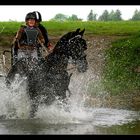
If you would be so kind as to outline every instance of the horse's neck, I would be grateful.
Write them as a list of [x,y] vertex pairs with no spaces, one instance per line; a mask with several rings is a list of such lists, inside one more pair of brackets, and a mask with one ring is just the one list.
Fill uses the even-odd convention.
[[52,66],[59,67],[60,67],[61,64],[62,67],[67,65],[68,61],[68,59],[64,54],[60,54],[60,53],[54,51],[54,52],[48,55],[47,59],[47,63]]
[[53,67],[57,67],[58,68],[63,67],[67,67],[68,63],[68,59],[66,54],[64,53],[68,51],[66,50],[68,41],[67,42],[66,37],[65,39],[64,37],[60,39],[56,44],[54,48],[52,53],[48,55],[47,59],[47,63]]

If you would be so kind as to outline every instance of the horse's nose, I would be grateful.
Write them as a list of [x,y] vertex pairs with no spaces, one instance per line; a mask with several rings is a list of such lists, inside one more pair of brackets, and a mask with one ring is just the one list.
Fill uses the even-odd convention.
[[78,61],[77,66],[77,68],[78,72],[82,72],[82,73],[87,71],[88,67],[88,64],[86,60],[82,60],[84,61]]

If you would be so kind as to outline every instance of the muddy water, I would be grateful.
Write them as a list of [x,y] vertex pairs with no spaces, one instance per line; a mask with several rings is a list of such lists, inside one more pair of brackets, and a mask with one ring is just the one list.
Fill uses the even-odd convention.
[[89,69],[88,72],[83,74],[79,74],[75,72],[72,77],[69,87],[73,95],[69,99],[68,106],[64,105],[58,101],[54,102],[51,106],[40,105],[38,110],[34,119],[29,119],[30,103],[26,94],[26,82],[23,81],[22,84],[16,79],[12,86],[12,90],[7,89],[4,83],[4,78],[0,78],[0,134],[55,134],[113,134],[140,134],[140,112],[136,111],[121,109],[108,108],[102,107],[97,107],[87,104],[87,101],[90,96],[87,92],[88,90],[88,86],[92,77],[96,82],[97,78]]

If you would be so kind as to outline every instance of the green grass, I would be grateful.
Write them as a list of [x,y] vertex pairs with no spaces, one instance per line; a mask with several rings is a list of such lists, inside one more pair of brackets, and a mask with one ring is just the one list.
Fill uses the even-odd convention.
[[[92,21],[84,22],[78,21],[64,22],[46,21],[45,23],[45,21],[41,23],[46,27],[48,31],[48,35],[51,36],[59,37],[70,31],[75,30],[78,28],[84,29],[84,28],[86,29],[85,34],[87,36],[99,35],[103,36],[108,35],[113,36],[111,35],[124,36],[130,36],[140,31],[140,21],[120,21],[114,22],[112,21],[108,22]],[[13,21],[9,22],[0,22],[0,46],[8,46],[10,45],[13,38],[17,31],[20,27],[20,25],[24,24],[24,22],[18,22]]]
[[91,35],[89,34],[95,35],[93,34],[100,35],[131,35],[137,32],[138,31],[140,31],[140,22],[125,21],[117,22],[98,22],[100,21],[84,22],[79,21],[75,22],[44,22],[43,25],[47,28],[51,35],[51,32],[54,36],[56,34],[61,34],[61,32],[65,32],[69,31],[74,30],[77,28],[85,28],[86,30],[86,34]]
[[[108,35],[130,35],[134,34],[139,31],[140,31],[140,21],[124,21],[112,22],[114,21],[107,22],[93,21],[83,22],[79,21],[67,22],[61,22],[47,21],[42,23],[48,30],[48,34],[51,35],[57,36],[59,35],[63,35],[63,34],[68,32],[69,31],[75,30],[77,28],[81,28],[81,29],[85,28],[86,30],[85,34],[86,33],[88,35]],[[25,23],[23,22],[0,22],[0,33],[3,27],[5,27],[1,35],[12,35],[17,31],[21,24]]]
[[104,70],[104,76],[103,74],[104,80],[104,86],[105,86],[107,91],[111,92],[113,94],[118,94],[124,92],[132,91],[136,90],[140,90],[140,73],[135,71],[135,70],[139,65],[140,67],[140,32],[132,37],[126,38],[128,39],[121,39],[116,41],[112,43],[112,47],[106,50],[106,64]]

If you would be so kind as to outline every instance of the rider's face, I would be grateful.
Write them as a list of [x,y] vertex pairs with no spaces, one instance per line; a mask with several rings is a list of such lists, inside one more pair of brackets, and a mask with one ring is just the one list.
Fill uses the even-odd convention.
[[27,22],[27,23],[30,27],[35,26],[35,19],[29,19]]

